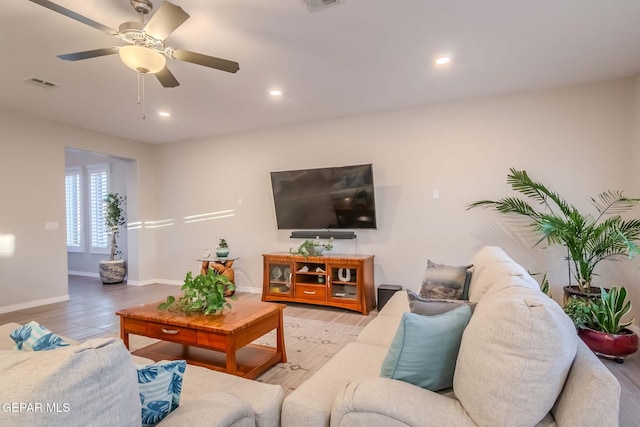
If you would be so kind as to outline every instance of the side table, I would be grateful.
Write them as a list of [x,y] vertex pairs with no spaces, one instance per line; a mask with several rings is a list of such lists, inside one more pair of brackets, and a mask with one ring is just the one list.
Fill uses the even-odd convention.
[[[217,273],[227,277],[235,286],[234,277],[234,272],[232,266],[235,260],[240,258],[198,258],[197,261],[202,262],[201,267],[200,274],[206,275],[209,268],[214,269]],[[235,290],[225,290],[224,295],[226,297],[234,296]]]

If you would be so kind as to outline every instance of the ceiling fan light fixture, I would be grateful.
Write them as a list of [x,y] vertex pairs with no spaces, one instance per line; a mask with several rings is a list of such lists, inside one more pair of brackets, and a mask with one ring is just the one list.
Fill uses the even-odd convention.
[[121,59],[127,66],[133,70],[144,74],[149,73],[154,74],[164,69],[166,62],[166,56],[156,51],[142,46],[132,45],[128,45],[120,48],[119,53]]

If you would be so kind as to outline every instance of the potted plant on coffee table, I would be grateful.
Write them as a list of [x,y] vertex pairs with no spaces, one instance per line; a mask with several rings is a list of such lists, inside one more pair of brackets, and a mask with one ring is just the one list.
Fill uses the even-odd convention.
[[597,214],[583,213],[558,194],[539,182],[532,180],[525,170],[518,170],[511,168],[506,180],[512,189],[527,196],[535,205],[516,197],[507,197],[497,200],[481,200],[470,204],[467,209],[478,207],[490,207],[501,213],[524,217],[530,225],[541,237],[536,245],[545,240],[549,243],[563,244],[567,247],[569,258],[574,267],[571,272],[578,286],[565,286],[565,302],[568,294],[589,295],[595,297],[600,296],[600,287],[593,286],[594,270],[601,261],[631,258],[640,253],[640,248],[636,243],[640,237],[640,219],[623,219],[619,214],[631,209],[640,203],[640,199],[626,197],[622,191],[606,190],[590,200]]
[[[209,269],[206,275],[201,273],[194,278],[191,272],[188,272],[181,288],[183,295],[177,299],[173,296],[168,296],[166,301],[158,306],[158,309],[167,310],[180,311],[186,313],[200,312],[206,315],[213,314],[220,314],[226,308],[232,309],[232,307],[225,297],[225,290],[235,290],[235,285],[225,276],[216,272],[214,269]],[[231,296],[230,300],[237,300],[237,297]]]
[[626,327],[631,324],[632,320],[623,321],[624,317],[630,312],[632,305],[627,299],[627,290],[623,287],[613,287],[608,291],[602,288],[600,299],[588,299],[572,296],[565,305],[564,310],[574,322],[578,331],[578,334],[588,347],[597,354],[604,357],[611,358],[622,364],[624,357],[636,352],[638,348],[638,335]]
[[126,221],[126,214],[124,209],[126,204],[126,196],[123,196],[118,193],[110,193],[105,196],[103,203],[105,228],[110,237],[110,255],[108,260],[100,260],[99,273],[103,284],[114,284],[123,282],[126,272],[125,260],[118,258],[122,253],[118,250],[117,241],[120,227],[124,225]]

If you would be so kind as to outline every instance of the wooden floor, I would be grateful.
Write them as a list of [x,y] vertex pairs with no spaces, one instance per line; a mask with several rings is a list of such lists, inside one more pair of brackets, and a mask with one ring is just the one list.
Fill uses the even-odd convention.
[[[115,312],[124,308],[157,300],[164,300],[169,294],[179,294],[179,288],[175,286],[157,284],[140,287],[121,285],[102,285],[99,279],[76,276],[69,276],[69,289],[70,301],[17,311],[0,315],[0,324],[14,322],[23,324],[33,320],[62,335],[81,341],[92,338],[119,333],[119,319]],[[606,360],[602,361],[619,380],[622,388],[620,415],[620,427],[633,427],[640,426],[640,351],[627,359],[621,364]],[[375,311],[367,316],[341,309],[313,307],[301,304],[287,304],[288,313],[317,320],[334,321],[356,325],[365,325],[375,316]],[[239,298],[259,300],[260,296],[256,294],[239,294]]]

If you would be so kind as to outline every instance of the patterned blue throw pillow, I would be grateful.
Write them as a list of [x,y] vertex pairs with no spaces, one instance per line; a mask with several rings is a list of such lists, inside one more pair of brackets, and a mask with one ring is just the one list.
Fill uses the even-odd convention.
[[32,321],[11,332],[10,336],[15,342],[18,350],[29,351],[35,351],[52,350],[61,347],[70,346],[61,337],[47,329],[46,327],[40,325],[36,322]]
[[182,386],[183,375],[186,368],[186,360],[160,362],[152,365],[137,366],[138,374],[139,393],[142,406],[142,426],[153,426],[165,418],[168,414],[179,406],[180,397]]

